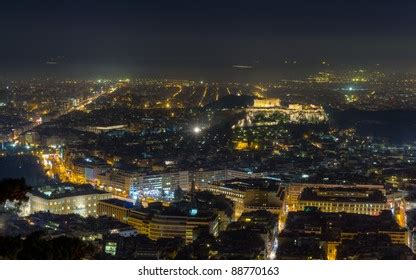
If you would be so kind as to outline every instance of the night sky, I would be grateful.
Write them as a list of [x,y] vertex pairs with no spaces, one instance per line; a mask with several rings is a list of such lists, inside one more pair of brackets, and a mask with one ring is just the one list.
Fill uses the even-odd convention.
[[[416,71],[416,1],[384,0],[341,0],[319,1],[314,0],[268,1],[257,0],[247,1],[139,1],[128,0],[100,1],[29,1],[11,0],[0,2],[0,73],[3,77],[52,75],[74,77],[133,76],[225,80],[229,79],[270,80],[287,77],[301,76],[323,68],[340,69],[351,67],[364,67],[398,71]],[[249,65],[253,68],[233,68],[232,65]],[[321,65],[322,60],[328,62],[329,66]]]

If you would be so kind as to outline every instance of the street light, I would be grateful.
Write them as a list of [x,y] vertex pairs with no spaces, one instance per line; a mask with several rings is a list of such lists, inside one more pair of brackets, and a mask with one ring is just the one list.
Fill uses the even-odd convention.
[[201,132],[201,128],[198,126],[197,126],[193,128],[193,132],[196,134],[199,134]]

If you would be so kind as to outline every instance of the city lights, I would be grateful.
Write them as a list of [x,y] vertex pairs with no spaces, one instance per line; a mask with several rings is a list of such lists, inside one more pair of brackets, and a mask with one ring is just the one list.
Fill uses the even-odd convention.
[[[14,262],[0,262],[0,279],[24,278],[26,271],[37,272],[30,278],[59,278],[58,262],[46,269],[37,260],[99,260],[91,264],[71,263],[65,273],[68,278],[78,279],[137,278],[137,266],[158,266],[159,271],[171,271],[168,260],[186,260],[173,263],[179,271],[188,265],[200,270],[195,260],[202,260],[201,270],[216,273],[185,275],[197,279],[282,279],[387,279],[412,277],[412,263],[360,262],[355,260],[416,260],[416,55],[415,18],[416,1],[360,1],[359,5],[345,1],[252,1],[248,4],[206,1],[201,5],[173,0],[166,3],[151,1],[106,0],[99,4],[88,1],[68,1],[51,5],[27,1],[3,1],[0,18],[3,38],[0,52],[0,260],[29,260],[37,269],[14,269],[11,275],[4,273]],[[115,260],[135,260],[130,269],[120,269],[124,264]],[[138,275],[144,280],[160,275]]]
[[199,134],[202,130],[199,126],[195,126],[193,129],[193,131],[195,134]]

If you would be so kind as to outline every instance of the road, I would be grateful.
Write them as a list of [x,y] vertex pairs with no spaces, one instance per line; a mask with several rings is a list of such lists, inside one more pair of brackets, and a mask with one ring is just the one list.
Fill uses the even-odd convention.
[[[97,93],[86,99],[76,106],[68,110],[65,110],[50,119],[53,120],[60,118],[60,117],[69,113],[77,110],[81,110],[85,109],[85,105],[86,106],[102,96],[113,93],[114,92],[119,88],[116,87],[111,87],[106,91],[102,91],[97,94]],[[17,141],[21,135],[41,125],[43,123],[33,123],[33,125],[26,129],[22,131],[17,135],[13,137],[12,141]]]

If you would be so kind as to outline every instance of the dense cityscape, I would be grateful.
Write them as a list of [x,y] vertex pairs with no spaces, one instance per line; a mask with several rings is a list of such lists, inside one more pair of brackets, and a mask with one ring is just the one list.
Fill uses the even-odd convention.
[[[414,111],[416,104],[416,78],[360,69],[340,73],[330,72],[313,74],[303,80],[284,80],[274,83],[245,84],[198,81],[141,79],[47,80],[2,81],[1,86],[1,161],[4,190],[16,188],[25,194],[16,197],[16,190],[4,195],[0,227],[1,235],[1,258],[186,259],[412,259],[416,250],[416,141]],[[58,245],[61,241],[68,246],[58,255],[47,249]],[[8,244],[21,244],[10,249]]]
[[[296,279],[361,278],[391,279],[411,269],[407,262],[395,262],[395,266],[381,262],[354,262],[348,260],[416,260],[416,51],[416,0],[327,0],[257,1],[239,0],[205,1],[75,0],[61,1],[5,0],[0,3],[0,266],[2,278],[38,276],[45,280],[62,273],[67,278],[134,279],[146,280],[160,275],[138,272],[189,268],[208,272],[199,274],[205,280],[238,277],[275,277]],[[25,270],[8,260],[31,260]],[[36,262],[40,260],[78,260],[67,266],[65,262]],[[163,274],[170,279],[188,279],[175,274]]]

